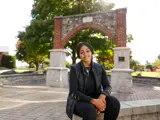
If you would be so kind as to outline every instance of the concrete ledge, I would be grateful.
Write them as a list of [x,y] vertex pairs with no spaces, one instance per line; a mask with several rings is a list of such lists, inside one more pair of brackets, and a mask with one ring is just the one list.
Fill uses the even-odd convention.
[[22,85],[35,84],[44,83],[45,81],[45,79],[46,75],[44,74],[39,74],[29,73],[27,74],[17,74],[5,75],[1,75],[0,78],[0,84],[7,85]]
[[[148,116],[150,120],[160,120],[158,119],[160,116],[160,99],[151,99],[149,100],[145,100],[129,101],[122,101],[121,104],[121,108],[120,113],[118,119],[119,120],[148,120]],[[103,118],[104,114],[101,114],[97,116],[97,120],[103,120]],[[83,119],[79,117],[75,115],[74,114],[74,119],[72,120],[81,120]],[[134,118],[136,117],[137,119]]]
[[47,70],[67,70],[68,72],[68,68],[64,67],[48,67]]
[[160,99],[153,99],[149,100],[145,100],[129,101],[121,102],[122,106],[122,108],[120,116],[126,116],[126,113],[124,113],[124,110],[128,110],[126,109],[130,107],[131,110],[129,114],[128,112],[128,115],[133,115],[148,114],[153,113],[160,112]]

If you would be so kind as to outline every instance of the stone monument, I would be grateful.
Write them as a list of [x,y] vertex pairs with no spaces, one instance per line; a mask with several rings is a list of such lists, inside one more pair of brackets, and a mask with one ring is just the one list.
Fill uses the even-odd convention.
[[111,78],[111,85],[113,90],[112,90],[113,92],[124,93],[132,93],[132,70],[130,68],[130,48],[124,47],[117,47],[115,48],[114,49],[114,68],[112,69]]
[[59,16],[55,17],[54,22],[54,45],[53,50],[50,51],[50,66],[47,71],[46,78],[46,86],[64,87],[68,85],[68,72],[66,67],[65,69],[65,52],[64,47],[73,36],[74,36],[80,31],[84,29],[93,29],[101,31],[105,36],[108,36],[108,39],[113,40],[113,41],[117,46],[118,47],[126,47],[126,17],[127,9],[125,8],[119,8],[121,9],[103,11],[101,12],[97,12],[81,14],[68,16]]

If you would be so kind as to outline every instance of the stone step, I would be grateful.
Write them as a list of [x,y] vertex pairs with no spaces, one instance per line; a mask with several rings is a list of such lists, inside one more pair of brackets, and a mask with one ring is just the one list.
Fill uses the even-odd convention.
[[[104,113],[99,114],[97,115],[97,119],[95,120],[103,120],[104,116]],[[73,116],[73,120],[82,120],[82,118],[74,114]]]

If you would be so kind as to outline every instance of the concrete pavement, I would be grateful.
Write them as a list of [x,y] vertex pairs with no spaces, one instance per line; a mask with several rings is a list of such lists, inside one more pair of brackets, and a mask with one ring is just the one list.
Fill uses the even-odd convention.
[[[48,87],[44,85],[38,85],[36,86],[30,85],[26,86],[5,86],[2,88],[0,88],[0,120],[69,120],[66,115],[65,113],[66,97],[67,99],[68,89],[66,88],[58,88]],[[137,100],[154,99],[160,98],[160,87],[156,86],[149,86],[138,84],[134,84],[133,89],[133,94],[121,94],[113,93],[113,95],[119,99],[121,101]]]

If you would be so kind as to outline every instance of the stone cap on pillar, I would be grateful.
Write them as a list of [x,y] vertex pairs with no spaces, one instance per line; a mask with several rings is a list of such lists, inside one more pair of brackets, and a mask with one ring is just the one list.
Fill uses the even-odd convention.
[[113,48],[113,50],[130,50],[130,48],[128,47],[117,47]]
[[133,70],[131,69],[123,69],[113,68],[115,69],[111,69],[111,71],[122,72],[133,72]]
[[129,69],[130,67],[130,63],[129,65],[130,59],[130,48],[126,47],[115,47],[117,48],[113,48],[114,52],[114,68],[119,69]]
[[48,51],[53,52],[66,52],[64,53],[68,52],[64,49],[53,49]]

